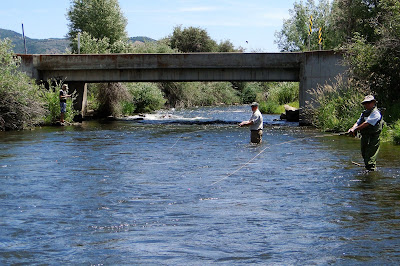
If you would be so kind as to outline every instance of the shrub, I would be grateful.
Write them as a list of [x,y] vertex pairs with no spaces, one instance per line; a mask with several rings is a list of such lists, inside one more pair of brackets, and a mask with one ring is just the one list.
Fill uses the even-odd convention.
[[97,97],[99,109],[98,110],[100,116],[107,116],[111,115],[116,117],[122,114],[122,104],[121,104],[123,100],[129,99],[129,94],[125,86],[120,83],[106,83],[102,84],[98,84],[98,89],[97,87],[98,92]]
[[4,41],[0,40],[0,130],[17,130],[30,128],[40,123],[44,110],[40,93],[40,88],[36,85],[34,80],[29,78],[26,74],[20,72],[18,68],[20,60],[14,56],[10,40],[6,39]]
[[274,101],[281,105],[296,101],[297,100],[298,102],[299,90],[299,83],[295,82],[280,82],[278,83],[274,83],[274,87],[273,85],[268,91],[267,100],[270,101]]
[[354,125],[363,110],[361,103],[366,93],[351,80],[343,80],[343,76],[338,76],[335,83],[332,86],[327,84],[311,91],[310,90],[313,100],[307,104],[306,113],[311,119],[313,125],[325,131],[345,131],[349,128]]
[[399,120],[395,122],[392,128],[393,128],[393,142],[398,145],[400,145],[400,120]]
[[[43,120],[45,124],[50,124],[54,123],[59,119],[60,115],[60,101],[59,97],[62,84],[56,84],[48,89],[48,90],[43,88],[43,92],[42,96],[44,100],[44,106],[46,110],[46,113]],[[73,122],[74,116],[78,114],[78,110],[74,110],[73,103],[76,98],[76,92],[73,92],[71,98],[67,98],[67,109],[64,118],[65,122]],[[70,95],[70,92],[66,93]]]
[[132,100],[124,103],[124,108],[125,114],[136,112],[136,113],[141,112],[151,112],[162,108],[166,101],[163,97],[163,95],[157,84],[153,83],[129,83],[126,85],[132,98]]
[[268,114],[274,114],[279,113],[279,109],[280,105],[277,102],[273,101],[266,101],[268,102],[262,101],[264,102],[260,102],[259,109],[261,113]]
[[238,91],[233,88],[231,83],[227,82],[170,82],[166,83],[161,83],[160,87],[168,99],[168,105],[175,107],[207,106],[222,103],[227,104],[231,104],[240,102],[240,98],[238,94]]
[[241,99],[243,103],[250,103],[255,101],[259,101],[260,102],[264,100],[266,95],[265,91],[267,90],[265,86],[268,83],[252,82],[246,82],[248,83],[244,83],[244,88],[242,88],[241,93]]

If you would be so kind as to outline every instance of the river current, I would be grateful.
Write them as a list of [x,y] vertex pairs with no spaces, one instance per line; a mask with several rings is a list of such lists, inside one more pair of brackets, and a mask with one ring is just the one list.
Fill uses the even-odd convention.
[[88,121],[76,126],[38,128],[32,131],[12,132],[0,132],[0,265],[23,264],[57,265],[61,264],[106,265],[136,264],[153,265],[227,265],[252,264],[275,265],[324,265],[328,264],[375,265],[399,265],[400,258],[400,147],[383,143],[378,160],[378,172],[366,173],[351,161],[362,163],[358,140],[350,137],[328,135],[309,128],[301,128],[295,123],[276,121],[277,116],[264,115],[264,132],[262,145],[250,145],[248,128],[237,128],[237,123],[250,117],[251,109],[245,106],[235,106],[171,111],[107,122]]

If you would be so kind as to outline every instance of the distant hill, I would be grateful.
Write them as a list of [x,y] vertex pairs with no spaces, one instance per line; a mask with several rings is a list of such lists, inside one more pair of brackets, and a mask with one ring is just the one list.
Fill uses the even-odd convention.
[[[27,50],[28,54],[60,54],[65,53],[70,46],[70,41],[66,38],[61,38],[39,39],[33,39],[26,36],[26,40]],[[14,47],[13,50],[16,53],[25,53],[23,39],[22,34],[9,30],[4,29],[0,29],[0,39],[10,38]],[[128,38],[133,42],[137,41],[144,42],[151,42],[156,40],[147,37],[139,36]]]

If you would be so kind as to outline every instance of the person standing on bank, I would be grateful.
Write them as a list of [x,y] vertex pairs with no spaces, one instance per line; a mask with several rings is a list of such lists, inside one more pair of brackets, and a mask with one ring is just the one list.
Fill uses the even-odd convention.
[[362,102],[365,108],[357,122],[347,132],[353,135],[358,131],[361,133],[361,151],[363,159],[364,159],[365,167],[368,171],[376,171],[376,160],[380,147],[380,134],[382,130],[384,121],[383,123],[382,115],[376,106],[377,101],[375,99],[373,95],[367,95]]
[[60,122],[63,126],[64,122],[64,119],[66,111],[66,101],[68,97],[70,97],[72,96],[67,94],[68,86],[67,84],[64,84],[63,83],[62,88],[60,91],[59,97],[60,101],[60,107],[61,111],[60,118]]
[[251,135],[251,142],[257,144],[261,143],[262,142],[263,126],[263,118],[261,113],[258,108],[259,104],[256,102],[251,103],[251,108],[253,113],[249,120],[248,121],[244,121],[239,124],[240,127],[244,126],[248,126],[250,127]]

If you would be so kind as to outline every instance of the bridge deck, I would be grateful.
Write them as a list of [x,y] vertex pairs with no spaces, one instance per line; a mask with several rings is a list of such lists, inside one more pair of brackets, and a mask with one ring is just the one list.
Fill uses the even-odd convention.
[[304,53],[193,53],[189,54],[125,54],[89,55],[19,55],[22,59],[22,71],[30,72],[33,77],[39,80],[46,80],[50,78],[58,78],[70,81],[99,82],[150,81],[156,82],[161,81],[299,81],[299,71]]

